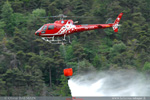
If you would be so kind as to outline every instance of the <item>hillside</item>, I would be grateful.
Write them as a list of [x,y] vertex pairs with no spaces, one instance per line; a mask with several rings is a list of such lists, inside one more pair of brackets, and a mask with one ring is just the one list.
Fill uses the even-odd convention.
[[[0,96],[70,96],[70,91],[68,88],[67,79],[63,75],[63,69],[67,66],[74,68],[74,74],[80,73],[91,70],[116,70],[127,69],[131,70],[133,69],[143,73],[149,77],[150,73],[150,13],[149,0],[82,0],[0,0]],[[111,29],[87,31],[86,32],[76,33],[71,35],[72,44],[68,44],[64,46],[60,45],[51,44],[42,40],[41,38],[34,35],[35,31],[39,29],[43,24],[49,23],[53,23],[58,18],[39,18],[46,16],[53,16],[61,14],[69,15],[74,16],[95,16],[95,18],[73,18],[74,21],[78,20],[80,24],[105,23],[109,17],[115,20],[119,13],[123,12],[124,14],[120,22],[121,26],[118,33],[116,33]]]

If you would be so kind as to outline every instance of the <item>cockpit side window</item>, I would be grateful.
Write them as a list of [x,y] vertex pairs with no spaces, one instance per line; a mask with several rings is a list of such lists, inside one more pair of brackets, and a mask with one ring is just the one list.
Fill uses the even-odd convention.
[[43,27],[42,25],[42,27],[38,29],[38,32],[39,30],[40,32]]
[[54,29],[54,25],[49,25],[48,28],[48,30]]
[[43,30],[44,32],[47,28],[47,24],[46,26],[44,26]]

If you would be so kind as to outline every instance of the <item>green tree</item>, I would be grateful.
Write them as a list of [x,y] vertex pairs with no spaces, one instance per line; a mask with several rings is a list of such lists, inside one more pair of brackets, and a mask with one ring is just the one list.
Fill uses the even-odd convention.
[[54,60],[50,58],[48,58],[48,57],[44,59],[45,66],[44,70],[46,71],[44,72],[48,71],[49,77],[48,81],[49,79],[49,85],[51,89],[52,87],[52,67],[54,67]]
[[40,17],[41,16],[42,17],[46,15],[46,11],[43,9],[35,9],[35,11],[34,9],[32,13],[33,15],[33,16],[37,17],[35,16]]
[[[4,77],[5,82],[6,80],[6,85],[7,89],[6,87],[7,95],[11,96],[14,95],[22,95],[22,92],[24,91],[20,90],[16,91],[14,90],[15,88],[18,89],[19,87],[23,85],[24,87],[25,85],[25,81],[23,77],[23,73],[22,72],[17,69],[19,68],[16,68],[12,69],[8,69],[7,72],[3,75]],[[18,88],[16,88],[17,86]]]
[[92,63],[94,67],[99,68],[101,67],[101,63],[100,58],[98,55],[96,55],[93,60],[93,63]]
[[48,9],[49,12],[48,13],[49,17],[50,15],[54,15],[54,16],[59,14],[63,12],[58,8],[56,7],[58,6],[56,2],[53,2],[49,4]]
[[4,29],[4,28],[6,24],[2,21],[0,21],[0,39],[1,41],[4,37],[5,36],[6,36]]
[[13,36],[14,26],[13,17],[12,19],[13,13],[13,9],[11,8],[11,4],[7,1],[6,1],[3,6],[1,15],[2,19],[2,22],[3,20],[6,25],[7,23],[7,27],[4,27],[4,29],[8,36]]
[[60,79],[61,82],[58,89],[59,91],[59,95],[62,96],[71,96],[70,90],[68,85],[68,81],[66,77],[63,75],[61,75],[61,81]]
[[84,49],[81,44],[75,44],[73,48],[74,52],[73,53],[76,58],[75,59],[76,61],[81,60],[87,55],[84,53]]
[[150,62],[145,62],[143,69],[144,72],[148,74],[150,74]]
[[79,69],[78,70],[80,73],[85,72],[85,73],[91,71],[95,71],[95,68],[93,66],[88,60],[84,59],[82,60],[84,61],[80,61],[79,64]]
[[[24,12],[23,3],[23,1],[19,0],[12,0],[11,2],[13,10],[14,10],[14,12],[20,13]],[[11,0],[9,0],[9,1],[10,1]]]
[[84,15],[85,11],[84,3],[83,0],[77,1],[79,0],[73,0],[73,2],[72,2],[74,6],[74,11],[73,9],[74,14],[79,15],[77,16]]
[[110,56],[113,57],[122,52],[126,50],[126,45],[123,43],[117,43],[119,44],[114,44],[111,50],[110,51]]
[[0,96],[6,96],[6,92],[7,94],[5,87],[5,81],[3,81],[0,77]]
[[60,81],[61,75],[63,73],[63,69],[68,66],[65,66],[65,63],[61,56],[60,52],[56,51],[55,52],[53,57],[54,61],[54,66],[56,67],[52,70],[56,70],[53,72],[57,72],[53,74],[55,74],[54,78],[55,77],[57,80],[56,79],[56,84],[57,86]]

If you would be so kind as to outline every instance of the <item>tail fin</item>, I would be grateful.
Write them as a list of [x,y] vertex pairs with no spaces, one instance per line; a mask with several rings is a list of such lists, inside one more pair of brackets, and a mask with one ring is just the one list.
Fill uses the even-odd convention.
[[118,28],[120,20],[123,14],[124,13],[120,13],[113,24],[113,27],[112,25],[114,32],[118,32]]

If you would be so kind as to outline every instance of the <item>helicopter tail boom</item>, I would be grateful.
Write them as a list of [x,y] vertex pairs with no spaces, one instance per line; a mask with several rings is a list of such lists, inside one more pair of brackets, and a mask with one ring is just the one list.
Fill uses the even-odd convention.
[[120,26],[119,23],[121,18],[123,14],[124,13],[120,13],[113,24],[112,29],[113,27],[114,32],[118,32],[118,27]]

